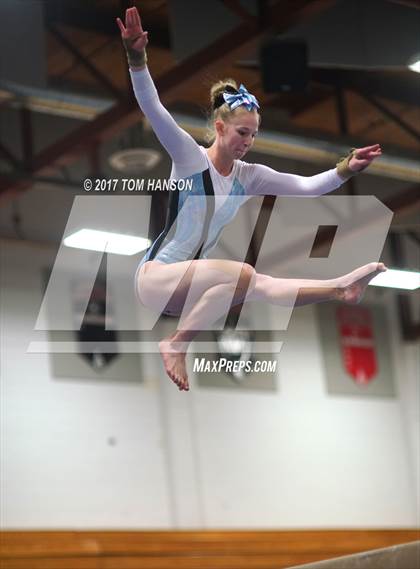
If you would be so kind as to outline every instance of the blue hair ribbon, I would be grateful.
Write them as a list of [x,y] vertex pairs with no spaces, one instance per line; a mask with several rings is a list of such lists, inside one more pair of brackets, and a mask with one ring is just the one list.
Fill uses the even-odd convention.
[[248,92],[244,85],[242,83],[239,88],[237,93],[224,92],[223,97],[224,101],[228,104],[231,110],[233,110],[239,106],[244,105],[249,112],[255,108],[259,109],[259,105],[257,100],[255,96]]

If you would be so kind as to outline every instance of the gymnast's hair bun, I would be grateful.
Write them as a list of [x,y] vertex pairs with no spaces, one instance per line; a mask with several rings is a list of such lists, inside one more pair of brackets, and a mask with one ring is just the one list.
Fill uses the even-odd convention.
[[211,87],[210,94],[211,108],[215,109],[225,102],[222,96],[224,92],[237,92],[238,87],[236,82],[234,79],[228,78],[229,79],[224,79],[217,82]]

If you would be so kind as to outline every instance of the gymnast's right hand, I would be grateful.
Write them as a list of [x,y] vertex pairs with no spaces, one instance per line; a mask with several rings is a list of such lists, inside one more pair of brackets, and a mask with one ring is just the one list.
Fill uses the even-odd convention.
[[125,19],[125,27],[120,18],[117,18],[117,23],[121,32],[121,37],[127,52],[128,61],[131,68],[141,68],[145,66],[146,61],[145,52],[145,48],[148,42],[148,32],[143,30],[139,14],[136,7],[133,7],[126,10]]

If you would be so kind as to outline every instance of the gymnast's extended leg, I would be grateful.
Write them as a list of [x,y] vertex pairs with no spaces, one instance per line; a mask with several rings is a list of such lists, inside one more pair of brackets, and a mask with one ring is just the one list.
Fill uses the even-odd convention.
[[[237,282],[232,280],[213,285],[203,292],[192,295],[198,298],[191,308],[181,320],[178,330],[171,336],[162,340],[159,345],[166,371],[172,380],[182,389],[189,390],[185,361],[188,345],[200,330],[208,329],[210,324],[214,322],[226,313],[227,302],[233,298],[233,305],[244,301],[264,301],[285,306],[298,306],[332,300],[339,300],[349,303],[357,303],[361,298],[366,287],[371,279],[386,269],[382,263],[370,263],[341,277],[327,280],[287,279],[276,278],[256,273],[249,265],[244,265],[241,274],[242,286],[237,286]],[[244,283],[249,283],[248,293]]]

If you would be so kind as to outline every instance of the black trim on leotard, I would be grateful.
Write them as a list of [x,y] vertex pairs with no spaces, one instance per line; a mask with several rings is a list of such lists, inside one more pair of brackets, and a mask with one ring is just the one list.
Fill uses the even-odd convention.
[[196,260],[200,258],[203,251],[202,251],[207,239],[209,231],[209,227],[214,214],[215,207],[214,192],[213,184],[211,178],[209,169],[202,172],[203,182],[206,197],[206,216],[203,227],[199,248],[196,254],[193,258]]
[[[193,252],[186,260],[196,260],[200,258],[207,238],[211,221],[213,217],[215,208],[214,191],[209,169],[207,169],[202,172],[203,185],[206,197],[206,215],[200,240],[197,244],[196,253]],[[153,260],[156,256],[165,239],[167,238],[170,231],[172,236],[175,234],[177,222],[179,201],[179,190],[171,192],[169,199],[168,210],[164,229],[157,239],[152,245],[147,256],[148,260]]]
[[157,254],[163,242],[167,236],[172,226],[173,226],[175,232],[178,212],[179,190],[170,193],[169,197],[169,201],[166,219],[164,229],[152,245],[147,256],[148,260],[153,260]]

